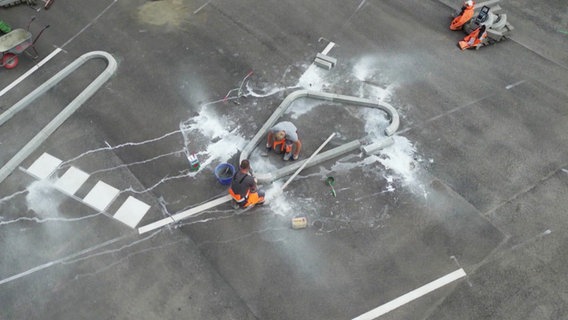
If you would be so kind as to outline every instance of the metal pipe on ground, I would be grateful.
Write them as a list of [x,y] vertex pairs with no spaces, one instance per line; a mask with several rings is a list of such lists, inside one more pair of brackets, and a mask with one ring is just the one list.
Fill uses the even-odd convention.
[[78,58],[68,66],[55,75],[22,99],[12,107],[0,115],[0,126],[6,122],[18,112],[27,106],[41,95],[64,79],[71,73],[88,61],[97,58],[102,58],[107,60],[107,68],[92,82],[70,103],[35,136],[14,156],[0,169],[0,183],[13,172],[17,166],[30,155],[68,118],[108,80],[115,72],[117,68],[117,62],[111,54],[103,51],[94,51],[85,54]]
[[322,145],[320,145],[312,155],[305,161],[301,167],[297,169],[297,170],[285,183],[281,188],[280,190],[283,191],[289,184],[305,167],[323,148],[336,134],[337,133],[332,133]]

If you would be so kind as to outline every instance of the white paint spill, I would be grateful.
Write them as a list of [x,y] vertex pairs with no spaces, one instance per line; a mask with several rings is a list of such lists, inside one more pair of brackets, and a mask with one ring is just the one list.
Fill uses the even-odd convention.
[[415,182],[415,170],[414,155],[416,150],[413,144],[405,137],[393,135],[395,142],[393,145],[381,150],[380,155],[377,160],[387,169],[391,170],[402,178],[405,182],[410,183]]
[[366,133],[371,137],[383,139],[385,135],[384,134],[384,130],[389,124],[386,113],[382,111],[376,109],[368,108],[361,108],[357,110],[359,111],[359,119],[365,119],[365,123],[364,128]]
[[38,180],[30,184],[27,189],[26,201],[28,209],[34,211],[39,216],[43,218],[50,217],[55,217],[60,215],[59,208],[60,205],[64,199],[64,196],[54,188],[51,183],[46,180]]
[[284,183],[283,181],[277,181],[270,185],[270,187],[266,191],[266,200],[272,212],[278,215],[287,217],[292,215],[294,211],[290,199],[288,199],[286,195],[286,191],[282,192],[281,188]]
[[297,85],[303,88],[308,90],[323,91],[324,87],[327,86],[324,80],[329,71],[323,69],[316,66],[317,65],[311,64],[307,69],[303,75],[300,78]]
[[[360,166],[368,175],[374,175],[378,178],[386,180],[385,191],[392,192],[396,190],[395,183],[399,181],[405,184],[411,184],[416,182],[415,153],[415,148],[407,138],[396,135],[392,138],[396,141],[393,145],[381,150],[378,155],[371,155],[352,162],[337,162],[332,165],[331,171],[338,173],[346,173]],[[373,164],[380,164],[387,170],[385,171],[378,168]]]
[[194,130],[198,131],[203,135],[211,139],[212,139],[224,136],[228,134],[228,132],[226,128],[226,124],[223,117],[220,117],[208,108],[207,107],[203,107],[197,116],[184,123],[184,128],[187,130]]
[[301,116],[306,114],[310,112],[315,108],[323,104],[322,100],[306,99],[298,99],[293,102],[287,110],[286,113],[291,115],[290,117],[293,119],[297,119]]
[[250,156],[249,158],[253,172],[271,172],[278,169],[278,168],[270,159],[273,155],[271,152],[270,157],[265,156],[261,156],[259,152],[253,152]]
[[337,172],[341,173],[343,172],[347,172],[362,165],[362,164],[361,160],[356,162],[337,162],[332,165],[331,170],[333,172]]
[[204,160],[201,161],[202,166],[205,167],[210,164],[217,161],[221,162],[225,162],[229,160],[232,156],[242,150],[247,143],[244,137],[236,134],[236,129],[231,132],[227,132],[226,134],[222,134],[221,139],[216,142],[209,145],[205,151],[197,153],[200,155],[206,154],[208,157]]
[[[203,136],[208,140],[217,140],[208,145],[205,151],[196,152],[200,157],[201,167],[198,172],[205,168],[209,165],[216,162],[225,162],[230,159],[233,155],[239,152],[245,146],[247,142],[243,136],[239,135],[238,131],[238,127],[231,130],[229,129],[233,124],[225,117],[219,116],[212,111],[206,106],[203,106],[198,116],[190,119],[180,124],[180,130],[182,133],[186,147],[191,153],[195,152],[188,147],[193,139],[203,139],[203,137],[199,137],[198,133]],[[195,172],[189,174],[192,176],[198,174]]]
[[251,84],[247,82],[246,87],[246,93],[243,95],[247,96],[258,97],[256,98],[268,97],[279,93],[284,91],[288,89],[295,88],[293,87],[283,87],[275,85],[272,87],[257,89],[256,90],[261,92],[255,92],[255,88],[254,90],[250,85]]
[[378,62],[376,58],[371,56],[367,56],[359,59],[355,64],[352,71],[354,77],[361,81],[366,81],[370,78],[374,76],[374,75],[378,70]]

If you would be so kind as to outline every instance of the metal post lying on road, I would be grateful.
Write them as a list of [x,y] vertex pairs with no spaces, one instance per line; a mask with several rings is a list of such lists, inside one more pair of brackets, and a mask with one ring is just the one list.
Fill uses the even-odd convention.
[[281,190],[285,190],[284,189],[299,173],[310,161],[312,159],[317,155],[330,140],[334,137],[336,133],[332,133],[325,142],[321,145],[320,146],[304,163],[301,167],[297,169],[297,170],[286,182],[281,188]]
[[[139,234],[143,234],[145,233],[182,220],[208,209],[230,201],[232,198],[228,194],[224,196],[179,213],[177,213],[171,216],[152,223],[139,228],[138,229]],[[309,159],[304,162],[304,163],[283,186],[280,190],[281,192],[292,180],[306,165],[314,156],[318,154],[321,149],[335,136],[334,132],[311,156]]]

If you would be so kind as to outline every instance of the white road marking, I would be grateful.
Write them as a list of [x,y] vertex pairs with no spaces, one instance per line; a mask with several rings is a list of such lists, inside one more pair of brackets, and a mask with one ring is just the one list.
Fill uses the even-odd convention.
[[399,307],[448,284],[467,275],[464,270],[461,268],[449,274],[431,282],[421,287],[399,297],[381,306],[355,318],[352,320],[370,320],[375,319]]
[[196,14],[209,4],[212,1],[208,1],[193,12],[194,16]]
[[60,264],[75,257],[83,255],[95,250],[99,249],[114,243],[127,238],[129,236],[124,236],[115,238],[83,250],[63,258],[45,263],[41,265],[35,267],[26,271],[9,277],[4,279],[0,280],[0,285],[11,282],[18,279],[34,273],[41,270],[48,268],[56,264]]
[[79,169],[74,167],[70,167],[55,183],[55,187],[64,192],[72,196],[83,184],[89,177],[89,174]]
[[5,88],[1,91],[0,92],[0,96],[2,96],[17,85],[34,72],[38,69],[44,64],[50,60],[62,50],[61,48],[56,48],[55,50],[51,52],[48,56],[43,59],[37,64]]
[[149,210],[150,206],[143,202],[135,198],[130,196],[124,203],[117,211],[113,217],[118,220],[124,223],[134,229],[136,226],[147,212]]
[[119,193],[119,190],[107,184],[102,181],[98,181],[97,183],[86,196],[83,200],[83,202],[99,211],[105,211],[106,209]]
[[526,82],[526,80],[522,80],[517,82],[506,86],[505,88],[508,90],[525,82]]
[[27,170],[27,172],[36,177],[40,179],[44,179],[50,176],[57,168],[63,161],[47,153],[43,153]]

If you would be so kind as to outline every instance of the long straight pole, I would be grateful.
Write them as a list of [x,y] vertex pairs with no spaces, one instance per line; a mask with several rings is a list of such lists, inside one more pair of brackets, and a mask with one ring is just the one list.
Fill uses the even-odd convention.
[[291,176],[281,188],[282,192],[287,186],[299,173],[323,148],[335,135],[335,133],[332,133],[327,139],[303,164],[303,165],[298,168],[296,172]]

